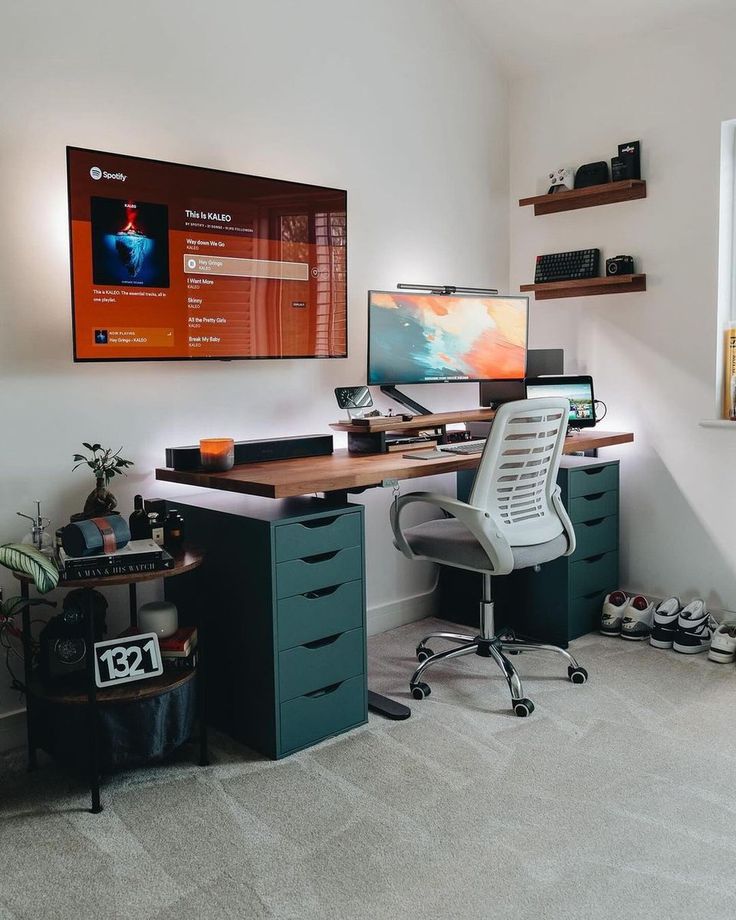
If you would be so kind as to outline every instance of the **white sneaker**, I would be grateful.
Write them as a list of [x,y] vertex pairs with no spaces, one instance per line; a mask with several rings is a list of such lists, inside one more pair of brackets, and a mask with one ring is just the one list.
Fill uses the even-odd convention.
[[608,636],[620,636],[623,617],[629,598],[624,592],[618,590],[608,594],[604,599],[602,609],[600,630],[601,634]]
[[687,654],[699,653],[708,650],[712,637],[717,625],[708,612],[705,603],[702,599],[694,599],[680,613],[673,645],[675,651]]
[[736,623],[721,624],[715,631],[712,637],[711,644],[708,654],[708,658],[713,661],[721,663],[733,663],[736,659]]
[[677,628],[678,620],[681,609],[680,599],[676,597],[670,597],[659,604],[654,613],[652,630],[649,643],[655,648],[668,649],[672,648]]
[[641,595],[636,595],[630,598],[624,610],[621,628],[621,638],[624,639],[640,641],[648,638],[651,632],[654,610],[654,605],[645,597]]

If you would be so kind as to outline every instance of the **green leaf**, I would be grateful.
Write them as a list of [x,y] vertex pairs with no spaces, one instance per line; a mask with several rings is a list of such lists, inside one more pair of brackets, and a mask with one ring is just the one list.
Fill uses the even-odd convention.
[[97,451],[101,450],[101,446],[98,442],[98,444],[94,444],[90,449],[93,451]]
[[73,459],[73,461],[86,461],[86,458],[82,455],[78,454],[74,454]]
[[40,593],[44,594],[56,587],[59,580],[59,572],[55,564],[46,556],[34,547],[23,544],[11,544],[0,545],[0,564],[13,571],[19,572],[30,577]]
[[93,450],[93,448],[91,444],[87,442],[83,442],[83,446],[87,448],[89,450]]
[[14,617],[21,613],[25,607],[40,606],[45,606],[56,607],[58,603],[39,598],[32,598],[28,599],[20,596],[10,598],[0,605],[0,611],[4,617],[9,619]]

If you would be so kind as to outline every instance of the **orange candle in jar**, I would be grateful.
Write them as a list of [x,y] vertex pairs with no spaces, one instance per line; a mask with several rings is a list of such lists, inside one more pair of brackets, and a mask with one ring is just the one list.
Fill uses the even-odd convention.
[[200,439],[200,460],[202,468],[206,471],[217,472],[226,471],[232,468],[234,464],[234,440],[229,438]]

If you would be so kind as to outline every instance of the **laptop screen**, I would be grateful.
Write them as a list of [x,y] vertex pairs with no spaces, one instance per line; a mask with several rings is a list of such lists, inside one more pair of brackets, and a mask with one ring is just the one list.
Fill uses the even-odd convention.
[[527,398],[537,398],[555,396],[565,397],[570,401],[569,425],[580,428],[595,426],[595,410],[592,377],[587,375],[577,376],[566,376],[529,378],[526,382],[526,392]]

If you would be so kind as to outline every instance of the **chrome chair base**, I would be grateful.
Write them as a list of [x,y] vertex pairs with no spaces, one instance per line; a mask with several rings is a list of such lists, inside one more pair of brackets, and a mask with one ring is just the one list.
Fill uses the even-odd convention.
[[[410,681],[410,691],[415,699],[422,700],[431,693],[430,687],[422,679],[423,674],[437,663],[471,654],[494,659],[507,681],[511,696],[513,709],[516,715],[522,717],[528,716],[535,709],[532,701],[525,697],[521,680],[516,670],[504,653],[519,654],[525,652],[553,652],[563,656],[568,661],[568,679],[575,684],[585,683],[588,678],[587,672],[568,651],[556,646],[519,640],[504,633],[487,637],[436,631],[423,638],[416,649],[419,664]],[[431,639],[441,639],[454,643],[458,646],[435,654],[425,645]]]

